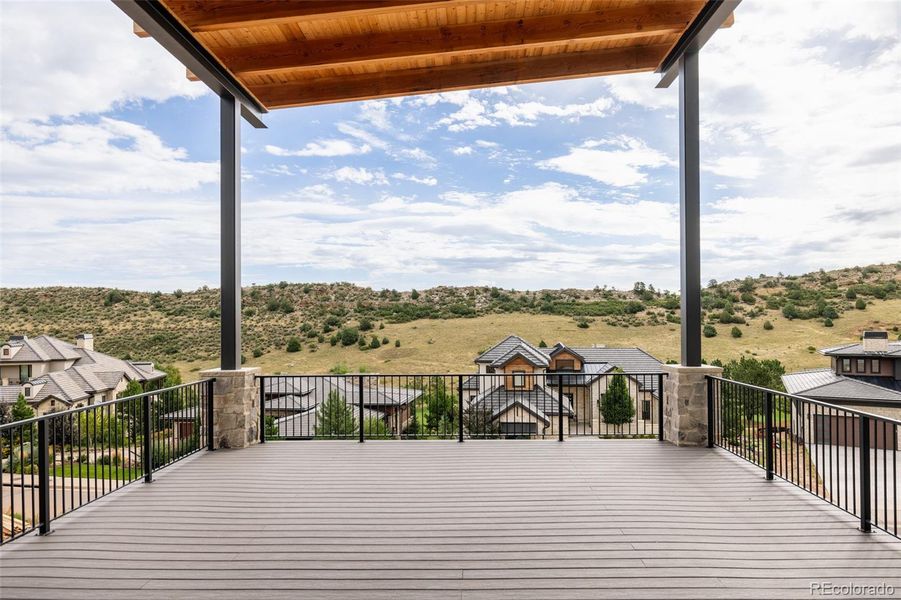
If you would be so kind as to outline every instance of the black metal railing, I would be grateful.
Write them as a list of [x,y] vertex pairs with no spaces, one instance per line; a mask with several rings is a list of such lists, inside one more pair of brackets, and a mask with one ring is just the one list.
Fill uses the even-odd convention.
[[70,410],[51,413],[26,420],[0,425],[0,513],[2,517],[1,544],[35,530],[42,534],[48,533],[53,520],[138,480],[151,481],[154,472],[210,445],[211,439],[209,428],[212,422],[212,379],[177,386]]
[[360,374],[324,375],[275,375],[258,377],[261,415],[261,440],[286,439],[429,439],[505,438],[560,439],[574,436],[663,438],[661,398],[664,373],[543,373],[509,372],[485,374],[426,374],[404,375]]
[[781,478],[860,518],[860,530],[869,532],[874,526],[899,538],[898,505],[898,467],[901,421],[857,409],[830,404],[804,397],[710,376],[708,380],[708,445],[721,447],[764,469],[767,479]]

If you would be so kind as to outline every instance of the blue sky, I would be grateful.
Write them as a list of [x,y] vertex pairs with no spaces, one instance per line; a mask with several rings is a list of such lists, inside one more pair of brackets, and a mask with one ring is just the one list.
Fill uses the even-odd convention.
[[[266,116],[268,130],[243,129],[244,284],[278,281],[350,281],[379,288],[483,284],[520,288],[629,286],[639,279],[672,290],[678,286],[678,191],[676,87],[657,91],[653,75],[631,75],[277,111]],[[218,100],[200,84],[186,81],[183,68],[152,40],[134,37],[129,20],[109,2],[25,3],[0,2],[2,50],[0,77],[0,251],[0,284],[5,286],[94,285],[156,290],[189,289],[218,283]],[[732,28],[718,32],[701,56],[703,277],[722,279],[760,273],[788,273],[901,259],[901,119],[899,3],[863,2],[850,12],[844,3],[782,3],[745,1]]]

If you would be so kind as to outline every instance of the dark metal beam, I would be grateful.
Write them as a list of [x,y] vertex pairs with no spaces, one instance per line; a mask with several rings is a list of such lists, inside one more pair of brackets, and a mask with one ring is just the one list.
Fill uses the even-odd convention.
[[682,55],[679,61],[679,117],[680,225],[681,339],[681,365],[686,366],[701,366],[701,293],[700,262],[700,170],[699,147],[699,85],[698,52],[690,51]]
[[661,64],[657,71],[662,74],[656,88],[668,88],[678,75],[680,58],[686,53],[691,52],[697,53],[707,42],[717,30],[721,28],[742,0],[709,0]]
[[256,128],[265,128],[260,115],[268,111],[228,71],[223,68],[213,56],[194,39],[193,35],[156,0],[113,0],[113,2],[141,28],[145,31],[220,97],[227,95],[240,101],[242,115]]
[[241,215],[240,204],[241,178],[240,149],[241,104],[233,97],[225,95],[220,98],[220,164],[221,168],[220,191],[220,224],[221,312],[221,369],[226,370],[235,370],[241,367]]

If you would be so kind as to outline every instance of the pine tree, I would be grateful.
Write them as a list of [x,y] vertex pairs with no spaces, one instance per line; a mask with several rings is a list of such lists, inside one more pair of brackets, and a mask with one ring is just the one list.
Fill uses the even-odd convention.
[[635,414],[634,404],[630,395],[625,376],[620,373],[613,375],[606,391],[602,398],[600,410],[604,421],[608,424],[617,426],[622,425],[631,421]]
[[11,417],[13,422],[33,418],[35,415],[34,411],[27,403],[24,395],[20,393],[15,404],[12,409]]
[[348,405],[337,390],[332,390],[319,410],[315,427],[315,437],[342,437],[354,435],[357,431],[357,423],[352,406]]

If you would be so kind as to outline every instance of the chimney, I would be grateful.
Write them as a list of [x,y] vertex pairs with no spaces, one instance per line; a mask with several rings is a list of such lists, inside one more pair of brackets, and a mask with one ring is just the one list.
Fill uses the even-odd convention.
[[76,347],[82,349],[92,351],[94,350],[93,339],[93,335],[90,333],[81,333],[76,336]]
[[888,351],[888,331],[864,331],[862,341],[863,351],[866,353],[884,353]]

